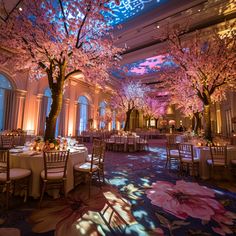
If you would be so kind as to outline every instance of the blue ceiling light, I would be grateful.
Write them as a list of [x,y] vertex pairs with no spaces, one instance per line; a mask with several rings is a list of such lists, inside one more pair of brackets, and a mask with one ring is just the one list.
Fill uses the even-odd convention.
[[114,1],[109,3],[109,8],[112,9],[112,12],[105,12],[104,14],[110,21],[111,25],[115,25],[126,22],[127,21],[133,18],[151,10],[152,10],[157,7],[162,3],[166,1],[167,0],[120,0],[120,5],[116,5]]

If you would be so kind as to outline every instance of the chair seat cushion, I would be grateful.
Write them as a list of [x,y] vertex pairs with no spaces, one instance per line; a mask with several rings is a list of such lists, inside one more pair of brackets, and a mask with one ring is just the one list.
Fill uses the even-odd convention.
[[[82,172],[90,172],[91,167],[91,163],[89,162],[85,162],[87,163],[79,164],[78,164],[74,166],[74,170]],[[92,172],[93,170],[93,172],[97,170],[98,168],[98,166],[93,164]]]
[[[47,179],[52,180],[62,179],[63,177],[64,172],[64,168],[55,168],[53,169],[49,169],[47,173]],[[45,171],[44,169],[41,173],[41,178],[44,179],[45,179]]]
[[236,160],[231,160],[231,164],[236,165]]
[[[181,161],[185,163],[192,163],[192,159],[190,158],[182,158]],[[198,158],[194,158],[193,162],[194,160],[194,163],[198,163],[199,161],[199,159]]]
[[[225,166],[225,164],[224,160],[214,160],[214,165],[217,166]],[[207,162],[209,165],[213,165],[213,163],[211,159],[208,159]]]
[[[91,162],[92,158],[91,154],[90,156],[89,154],[87,158],[86,157],[86,162]],[[93,163],[96,164],[98,164],[99,163],[99,159],[95,157],[93,159]]]
[[[31,175],[31,170],[27,169],[19,168],[11,168],[10,171],[10,179],[12,180],[16,180],[21,179],[27,177]],[[0,173],[0,181],[6,181],[6,173]]]

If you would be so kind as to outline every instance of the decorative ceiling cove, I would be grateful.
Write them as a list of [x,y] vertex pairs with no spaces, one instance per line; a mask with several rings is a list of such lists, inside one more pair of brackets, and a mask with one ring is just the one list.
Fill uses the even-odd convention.
[[142,14],[154,9],[155,8],[161,5],[162,3],[168,1],[166,0],[120,0],[120,5],[116,5],[115,2],[110,2],[109,6],[112,10],[112,12],[106,14],[107,17],[111,18],[111,25],[115,25],[126,22],[127,21]]

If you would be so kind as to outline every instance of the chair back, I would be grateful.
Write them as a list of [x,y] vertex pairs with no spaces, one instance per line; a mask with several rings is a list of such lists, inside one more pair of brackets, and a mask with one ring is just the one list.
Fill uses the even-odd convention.
[[26,140],[26,135],[24,134],[20,134],[22,135],[14,136],[13,141],[13,145],[19,146],[23,146],[25,144]]
[[78,137],[77,135],[76,140],[78,143],[79,144],[83,144],[83,137]]
[[178,146],[179,148],[179,153],[180,159],[184,158],[191,159],[193,162],[194,160],[193,149],[193,145],[191,144],[180,143]]
[[212,162],[213,166],[214,165],[218,162],[219,163],[224,163],[226,167],[227,165],[227,146],[210,146],[210,151]]
[[179,148],[179,144],[177,143],[176,142],[176,135],[168,135],[166,136],[167,140],[167,144],[166,144],[168,149],[173,150],[174,149],[178,149]]
[[135,143],[135,137],[128,137],[128,142],[126,142],[130,145],[134,145]]
[[13,143],[14,139],[13,141],[14,137],[11,135],[1,135],[1,141],[0,148],[3,149],[10,149],[14,146]]
[[167,144],[176,144],[176,135],[168,135],[166,136],[167,140]]
[[0,173],[6,174],[6,181],[10,181],[10,175],[9,160],[9,150],[0,150]]
[[66,177],[66,171],[69,154],[70,151],[68,150],[66,151],[44,151],[44,161],[45,179],[47,179],[48,172],[57,174],[58,173],[63,173],[63,179],[67,178]]
[[105,152],[104,147],[105,149],[105,145],[101,144],[103,145],[99,145],[93,146],[91,159],[90,172],[92,173],[94,162],[95,159],[98,160],[99,165],[101,162],[101,160],[103,156],[103,152]]
[[93,144],[94,146],[98,146],[102,144],[103,142],[103,140],[95,138],[94,140],[93,138]]

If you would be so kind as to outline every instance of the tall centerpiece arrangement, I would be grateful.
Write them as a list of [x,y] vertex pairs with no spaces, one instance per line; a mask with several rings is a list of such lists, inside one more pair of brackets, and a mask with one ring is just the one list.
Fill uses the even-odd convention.
[[[236,80],[236,39],[235,28],[229,25],[226,25],[225,30],[221,32],[217,28],[206,31],[201,30],[193,32],[189,36],[185,36],[186,30],[181,30],[177,28],[173,30],[168,29],[164,36],[168,44],[168,52],[172,61],[177,66],[173,67],[165,68],[165,72],[163,78],[165,81],[169,81],[168,86],[169,90],[172,91],[181,92],[185,102],[193,99],[189,97],[189,91],[192,91],[192,95],[197,102],[199,107],[199,102],[202,103],[203,109],[203,122],[205,139],[212,141],[211,116],[211,107],[214,101],[222,101],[225,97],[227,89],[235,88]],[[181,97],[177,102],[177,103],[181,102]],[[195,106],[194,101],[191,106]],[[193,110],[198,112],[198,108]]]
[[[51,109],[46,121],[45,140],[51,140],[55,139],[56,120],[61,110],[63,101],[63,93],[67,80],[73,75],[77,73],[82,73],[85,81],[96,84],[103,85],[108,78],[108,69],[116,63],[116,55],[121,51],[113,46],[113,41],[109,32],[110,28],[102,13],[109,10],[107,4],[113,0],[85,0],[81,1],[75,0],[69,0],[65,1],[61,0],[56,1],[52,0],[23,0],[20,9],[15,9],[5,22],[0,22],[0,47],[12,53],[1,55],[0,61],[14,64],[16,69],[20,71],[28,71],[29,75],[32,79],[39,79],[46,76],[52,95],[52,100]],[[119,4],[118,0],[114,1]]]

